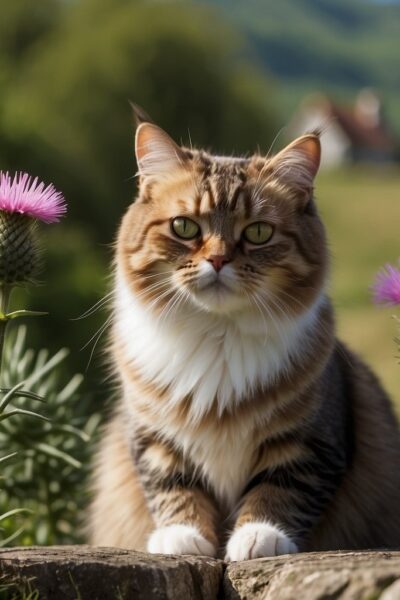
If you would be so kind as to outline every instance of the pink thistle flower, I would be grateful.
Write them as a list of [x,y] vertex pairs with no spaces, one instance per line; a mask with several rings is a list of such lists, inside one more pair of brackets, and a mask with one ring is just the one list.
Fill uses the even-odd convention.
[[373,298],[375,303],[390,305],[396,305],[400,304],[400,270],[389,264],[378,272],[375,281],[372,287]]
[[64,197],[61,192],[58,192],[52,184],[46,185],[37,178],[33,178],[26,173],[16,173],[12,179],[8,172],[4,173],[0,171],[0,210],[12,213],[24,214],[47,223],[53,223],[59,221],[60,217],[64,215],[67,209]]

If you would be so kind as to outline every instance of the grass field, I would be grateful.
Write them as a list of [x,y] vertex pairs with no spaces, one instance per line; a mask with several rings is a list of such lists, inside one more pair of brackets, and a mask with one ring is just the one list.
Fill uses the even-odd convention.
[[331,293],[336,309],[339,337],[366,359],[381,379],[395,402],[400,415],[400,353],[393,339],[398,332],[392,314],[400,315],[400,309],[376,307],[372,303],[369,288],[378,269],[387,262],[395,263],[400,255],[400,170],[390,169],[367,168],[320,174],[316,183],[316,195],[319,208],[327,228],[332,259],[331,284]]

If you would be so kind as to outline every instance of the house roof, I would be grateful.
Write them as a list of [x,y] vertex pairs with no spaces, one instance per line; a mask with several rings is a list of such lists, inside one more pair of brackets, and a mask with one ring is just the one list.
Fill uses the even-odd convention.
[[395,145],[394,139],[384,127],[382,123],[372,124],[367,122],[353,110],[330,103],[330,116],[334,118],[350,139],[353,145],[390,151],[394,149]]
[[373,115],[364,109],[360,101],[362,92],[353,106],[347,106],[336,103],[322,95],[313,96],[304,102],[303,109],[318,109],[326,114],[327,121],[334,121],[343,131],[349,139],[353,146],[390,152],[394,151],[397,146],[395,136],[390,131],[388,126],[381,114],[381,107],[376,96],[376,114]]

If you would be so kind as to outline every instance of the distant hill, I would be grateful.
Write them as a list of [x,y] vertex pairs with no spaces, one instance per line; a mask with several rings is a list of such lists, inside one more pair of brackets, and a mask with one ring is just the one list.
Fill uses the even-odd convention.
[[361,87],[370,86],[376,88],[383,98],[388,116],[400,135],[400,4],[355,0],[208,0],[208,4],[215,6],[246,35],[252,48],[254,60],[262,64],[265,70],[276,77],[283,93],[285,119],[302,96],[315,90],[326,92],[338,99],[352,99]]

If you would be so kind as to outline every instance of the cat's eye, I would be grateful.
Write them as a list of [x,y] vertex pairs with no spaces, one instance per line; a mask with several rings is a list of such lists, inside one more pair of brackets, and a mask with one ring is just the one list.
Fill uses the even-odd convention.
[[184,217],[177,217],[172,220],[171,227],[174,233],[179,237],[183,239],[189,240],[193,239],[198,236],[200,232],[200,228],[198,224],[192,220],[188,218]]
[[264,222],[256,222],[249,225],[244,229],[243,234],[244,239],[252,244],[258,245],[266,243],[271,237],[273,232],[272,226]]

